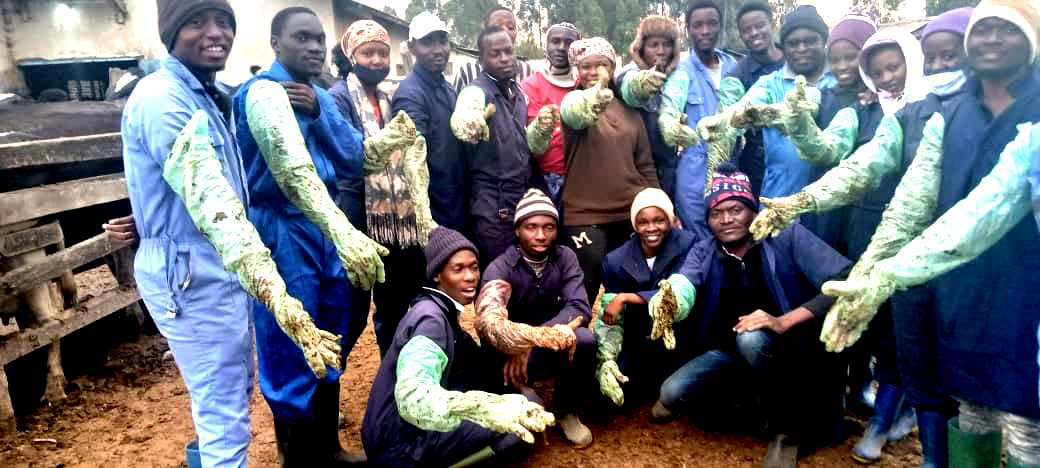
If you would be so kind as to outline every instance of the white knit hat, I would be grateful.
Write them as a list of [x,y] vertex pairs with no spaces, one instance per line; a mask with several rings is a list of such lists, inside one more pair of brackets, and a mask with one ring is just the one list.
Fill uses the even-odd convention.
[[551,199],[540,190],[535,188],[531,188],[525,194],[518,203],[515,211],[514,222],[514,227],[520,225],[524,220],[533,216],[542,215],[549,216],[558,222],[559,218],[558,212]]
[[668,217],[670,221],[674,221],[675,217],[673,203],[665,192],[661,189],[649,187],[644,189],[637,194],[632,203],[630,213],[631,223],[635,228],[637,214],[642,210],[648,207],[656,207],[662,210]]
[[1031,63],[1035,63],[1040,52],[1038,41],[1040,34],[1040,14],[1034,0],[982,0],[975,8],[971,16],[964,36],[965,46],[973,28],[978,22],[984,19],[994,17],[1010,22],[1022,30],[1028,41],[1030,48]]

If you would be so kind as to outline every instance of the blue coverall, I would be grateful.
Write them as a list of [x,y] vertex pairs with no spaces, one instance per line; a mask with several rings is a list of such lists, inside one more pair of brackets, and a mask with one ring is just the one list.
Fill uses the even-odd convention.
[[[275,61],[268,71],[259,74],[242,85],[233,100],[238,142],[241,148],[251,200],[248,215],[273,257],[290,295],[300,300],[318,328],[342,335],[343,362],[366,324],[370,294],[349,283],[335,247],[303,213],[287,199],[277,184],[250,130],[245,110],[246,95],[257,80],[292,81],[291,76],[281,63]],[[279,327],[273,315],[258,301],[254,306],[261,390],[276,420],[301,423],[312,418],[312,396],[319,383],[337,384],[342,370],[332,368],[320,381],[307,365],[302,352]],[[332,97],[324,90],[312,85],[321,111],[317,117],[296,114],[297,121],[318,174],[334,199],[337,177],[346,180],[362,177],[363,149],[361,135],[340,113]],[[346,213],[353,226],[364,226],[360,208]],[[361,207],[361,199],[350,205]]]
[[122,118],[122,133],[126,181],[140,241],[135,260],[135,277],[141,296],[161,333],[166,338],[191,397],[193,418],[203,465],[207,467],[238,467],[247,465],[247,450],[250,439],[249,402],[253,378],[251,301],[234,275],[225,271],[216,250],[196,228],[184,204],[162,177],[163,165],[178,134],[197,110],[206,111],[213,145],[224,169],[224,175],[244,204],[248,202],[240,156],[233,131],[198,79],[175,57],[162,60],[159,70],[141,80],[125,106]]

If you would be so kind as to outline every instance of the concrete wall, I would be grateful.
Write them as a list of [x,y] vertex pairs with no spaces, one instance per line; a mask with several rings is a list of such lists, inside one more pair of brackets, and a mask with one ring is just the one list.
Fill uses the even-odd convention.
[[[80,20],[77,26],[66,29],[59,27],[55,21],[53,13],[60,2],[53,0],[35,0],[29,3],[31,17],[27,22],[20,15],[10,15],[10,48],[0,41],[0,92],[8,92],[19,85],[20,79],[13,71],[18,61],[34,59],[63,59],[124,56],[139,56],[145,59],[158,59],[167,56],[167,51],[158,38],[156,0],[127,0],[129,14],[124,24],[117,23],[115,11],[109,2],[70,2],[70,6],[79,14]],[[338,38],[331,0],[229,0],[236,12],[237,31],[236,38],[225,70],[217,75],[219,80],[235,85],[249,78],[249,66],[257,64],[266,69],[274,59],[269,43],[271,20],[276,12],[288,6],[305,6],[314,10],[321,19],[332,45]]]

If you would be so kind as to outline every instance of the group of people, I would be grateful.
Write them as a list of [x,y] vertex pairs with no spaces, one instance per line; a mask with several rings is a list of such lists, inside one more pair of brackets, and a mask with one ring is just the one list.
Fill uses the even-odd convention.
[[[693,0],[684,13],[685,32],[672,17],[647,16],[636,29],[626,63],[605,38],[584,36],[575,23],[556,23],[545,31],[545,66],[534,67],[516,57],[516,18],[508,8],[492,8],[476,41],[480,59],[450,83],[444,74],[453,50],[447,25],[432,12],[419,13],[410,23],[407,46],[415,65],[391,96],[380,87],[390,72],[389,32],[371,19],[353,22],[331,51],[340,78],[327,90],[315,84],[327,59],[327,35],[317,14],[303,6],[283,9],[270,22],[275,61],[231,94],[216,78],[235,42],[236,17],[227,0],[158,0],[160,37],[171,54],[132,93],[123,114],[124,160],[133,216],[105,226],[116,236],[139,239],[134,271],[142,298],[169,345],[189,392],[202,466],[246,466],[255,344],[261,391],[271,409],[281,466],[467,466],[493,457],[504,464],[526,456],[537,433],[554,424],[577,449],[594,443],[582,412],[651,404],[650,421],[664,425],[683,413],[699,424],[723,424],[769,438],[763,467],[794,467],[799,455],[845,439],[843,413],[857,405],[872,407],[873,416],[850,456],[862,463],[878,462],[886,443],[907,436],[916,420],[925,467],[1000,465],[1005,433],[1009,467],[1040,466],[1038,335],[1040,213],[1028,216],[1038,205],[1040,9],[1028,0],[989,0],[935,17],[917,37],[901,29],[881,29],[867,16],[849,15],[830,28],[812,6],[799,6],[777,22],[767,2],[744,2],[735,19],[748,54],[739,59],[718,47],[724,15],[715,0]],[[340,376],[374,304],[373,322],[381,359],[360,431],[365,453],[346,452],[339,441]],[[477,338],[464,331],[459,316],[473,307]],[[553,379],[550,405],[532,384]]]

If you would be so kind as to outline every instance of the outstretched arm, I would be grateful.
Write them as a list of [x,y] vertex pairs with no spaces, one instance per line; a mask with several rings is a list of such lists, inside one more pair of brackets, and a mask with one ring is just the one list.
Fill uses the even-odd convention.
[[599,81],[587,89],[575,90],[568,93],[561,103],[561,118],[564,124],[573,129],[580,130],[593,126],[609,103],[614,100],[614,93],[609,87],[610,77],[604,66],[599,68]]
[[449,358],[434,341],[420,334],[412,338],[406,343],[399,354],[396,365],[397,381],[394,388],[394,397],[402,418],[422,430],[444,432],[455,430],[465,419],[496,432],[511,433],[529,443],[535,442],[531,432],[543,432],[546,426],[553,425],[555,420],[552,414],[518,394],[498,395],[480,391],[459,392],[444,389],[440,383]]
[[486,103],[486,97],[483,91],[477,86],[467,86],[460,93],[457,100],[455,109],[450,119],[450,125],[453,133],[460,141],[471,144],[476,144],[482,141],[490,141],[490,129],[486,121],[495,113],[495,105]]
[[300,301],[290,296],[268,250],[262,242],[255,228],[247,219],[244,206],[223,174],[222,166],[211,143],[206,114],[201,110],[196,112],[177,138],[163,166],[163,178],[184,203],[194,223],[216,249],[225,268],[236,275],[246,292],[259,301],[274,315],[279,326],[302,351],[309,366],[317,376],[324,377],[327,366],[338,370],[340,363],[339,337],[316,327]]
[[[546,348],[558,351],[572,349],[576,341],[574,326],[560,324],[549,327],[543,326],[533,326],[509,320],[507,307],[512,287],[504,280],[496,279],[488,282],[481,290],[476,302],[476,316],[475,327],[482,341],[489,343],[494,349],[509,355],[514,355],[526,352],[536,347]],[[579,325],[585,317],[580,316],[574,319]]]
[[351,282],[364,289],[370,289],[376,281],[383,282],[385,277],[381,256],[387,255],[388,251],[367,237],[353,226],[336,206],[319,176],[301,134],[285,90],[275,82],[261,80],[250,88],[246,97],[246,113],[250,130],[277,184],[288,199],[336,245],[341,260]]

